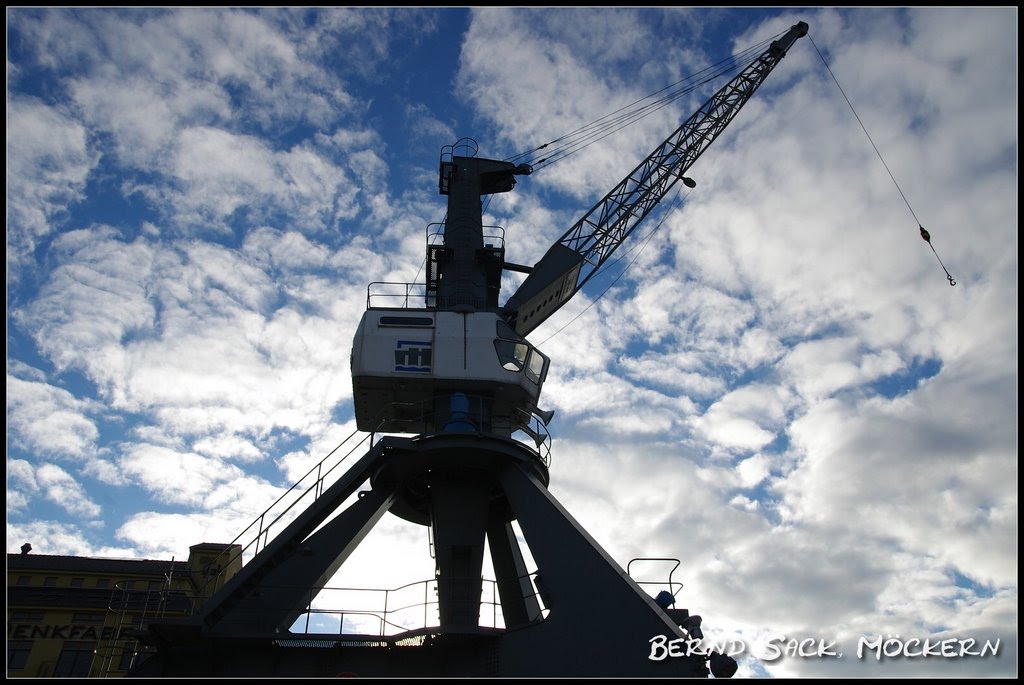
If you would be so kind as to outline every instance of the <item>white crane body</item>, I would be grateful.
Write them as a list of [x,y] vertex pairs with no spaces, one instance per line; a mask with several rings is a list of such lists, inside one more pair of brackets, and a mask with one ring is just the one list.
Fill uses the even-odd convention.
[[[524,423],[528,425],[536,407],[549,364],[548,358],[516,332],[495,312],[458,312],[423,309],[370,309],[365,312],[353,341],[352,364],[357,426],[366,431],[421,434],[472,429],[508,436]],[[469,406],[465,411],[451,406],[451,397],[461,395]]]

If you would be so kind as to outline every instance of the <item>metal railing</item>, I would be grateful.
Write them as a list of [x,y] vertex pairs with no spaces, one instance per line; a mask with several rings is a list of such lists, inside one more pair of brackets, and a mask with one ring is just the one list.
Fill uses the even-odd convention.
[[[681,563],[679,559],[675,558],[665,558],[641,557],[632,559],[628,562],[626,571],[628,576],[638,585],[643,588],[653,586],[660,588],[668,587],[668,592],[675,598],[678,589],[683,588],[683,582],[673,581],[673,574],[679,567]],[[641,562],[649,564],[653,563],[658,564],[666,564],[670,563],[674,564],[668,573],[667,580],[639,580],[633,574],[632,567],[634,563],[639,563]],[[648,578],[647,574],[642,576],[642,578]]]
[[[373,589],[336,587],[310,588],[306,609],[300,614],[291,627],[291,633],[309,635],[330,635],[388,637],[414,631],[440,627],[440,620],[437,579],[429,579],[390,589]],[[504,629],[505,625],[495,580],[482,579],[479,624],[483,628]],[[530,574],[533,596],[544,606],[533,582],[534,573]],[[545,607],[541,616],[546,616],[548,611]]]
[[372,282],[367,287],[367,309],[417,309],[422,310],[429,309],[426,305],[427,299],[427,283],[376,282]]
[[[481,226],[484,247],[490,249],[504,249],[505,243],[505,230],[503,226],[489,225]],[[442,245],[444,241],[445,229],[445,223],[436,222],[427,225],[426,230],[426,243],[428,247],[433,246]]]
[[[219,566],[221,572],[208,580],[192,600],[191,613],[195,613],[206,599],[225,582],[224,574],[248,556],[253,557],[269,544],[270,540],[324,493],[325,488],[343,474],[338,469],[354,453],[369,441],[371,447],[380,436],[376,433],[366,433],[356,441],[359,431],[354,431],[262,513],[233,540],[226,549],[211,562],[211,566]],[[550,467],[551,438],[543,422],[535,415],[519,410],[516,418],[500,418],[506,423],[495,427],[493,420],[491,430],[507,431],[506,435],[527,446],[546,467]],[[421,407],[421,411],[434,411],[432,407]],[[520,439],[520,435],[529,436],[530,442]]]
[[[438,296],[436,282],[372,282],[367,286],[367,308],[444,310],[451,303]],[[505,244],[505,229],[500,226],[482,226],[483,248],[504,254]],[[426,226],[426,243],[429,262],[433,253],[432,248],[441,249],[444,243],[445,223],[431,223]],[[479,309],[486,308],[487,304],[483,299],[474,304]],[[432,278],[428,274],[428,281]],[[431,268],[428,264],[428,273]]]
[[[552,439],[545,423],[535,412],[515,407],[511,416],[500,415],[485,409],[494,400],[490,397],[461,392],[475,409],[468,412],[468,423],[474,426],[474,430],[466,429],[458,431],[509,438],[527,447],[545,467],[550,468]],[[437,419],[436,399],[424,400],[425,401],[396,403],[391,405],[397,409],[387,423],[397,428],[406,423],[410,428],[406,431],[394,430],[393,433],[421,433],[420,427],[434,425],[438,435],[445,433],[443,423],[449,419]]]
[[[217,588],[225,582],[224,574],[246,555],[255,556],[279,532],[322,495],[328,485],[343,474],[338,469],[347,459],[368,441],[372,440],[372,434],[365,434],[356,441],[359,431],[354,431],[292,486],[241,532],[210,565],[220,567],[220,573],[208,580],[200,591],[193,612],[197,610],[202,601],[209,598]],[[351,444],[347,450],[342,449]]]
[[468,157],[475,157],[478,153],[479,147],[478,143],[474,139],[467,137],[463,137],[453,144],[443,146],[441,151],[440,160],[443,163],[452,161],[455,156]]
[[[147,626],[148,621],[169,616],[188,616],[195,610],[195,599],[182,590],[171,590],[169,578],[162,589],[133,590],[129,588],[130,580],[121,581],[115,584],[107,608],[107,617],[104,621],[104,629],[110,621],[112,630],[109,637],[104,637],[94,652],[94,661],[90,673],[95,669],[101,677],[109,677],[112,671],[121,672],[126,671],[136,664],[140,656],[144,657],[138,636]],[[132,632],[124,632],[127,627]],[[130,653],[130,658],[124,658]]]

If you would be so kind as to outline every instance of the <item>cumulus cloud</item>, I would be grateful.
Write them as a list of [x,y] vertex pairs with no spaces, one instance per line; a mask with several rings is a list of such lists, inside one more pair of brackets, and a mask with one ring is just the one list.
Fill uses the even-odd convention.
[[39,490],[39,486],[36,481],[34,469],[31,463],[22,459],[8,459],[7,464],[7,482],[6,499],[9,512],[23,509],[27,505],[31,495]]
[[26,509],[34,498],[40,498],[55,505],[64,511],[77,522],[85,521],[88,525],[103,525],[98,519],[102,513],[102,508],[91,499],[84,484],[61,467],[51,463],[44,463],[38,466],[23,459],[8,460],[7,469],[7,498],[9,511],[21,511]]
[[751,450],[756,450],[766,445],[774,439],[777,429],[781,427],[786,414],[788,401],[785,391],[777,387],[748,385],[724,395],[700,417],[693,421],[696,434],[724,447]]
[[[983,479],[968,487],[964,474],[1012,473],[1016,364],[1014,304],[1001,301],[989,285],[996,279],[1012,301],[1016,258],[993,246],[1016,244],[995,224],[967,250],[989,254],[983,269],[961,250],[962,197],[993,191],[978,207],[987,216],[996,206],[1012,214],[1013,192],[999,187],[1014,177],[1004,152],[1015,146],[1003,100],[992,102],[1002,75],[976,79],[983,115],[1000,122],[972,157],[989,159],[961,195],[942,194],[948,160],[927,188],[920,184],[920,160],[965,139],[951,116],[960,77],[994,58],[1010,41],[981,57],[959,41],[913,63],[922,70],[923,81],[906,69],[888,78],[889,60],[904,49],[922,48],[927,38],[876,24],[867,13],[854,29],[849,16],[827,10],[811,19],[816,44],[840,43],[830,66],[855,91],[859,112],[869,111],[890,163],[944,236],[932,239],[960,257],[959,271],[976,275],[953,292],[871,147],[851,122],[851,113],[812,51],[793,51],[728,133],[693,168],[699,184],[667,226],[666,262],[641,268],[598,301],[600,316],[583,317],[563,329],[553,320],[537,333],[559,330],[543,347],[554,359],[546,397],[559,405],[560,417],[588,417],[560,439],[552,488],[624,559],[636,550],[616,524],[608,490],[628,503],[635,488],[708,512],[709,521],[671,514],[658,530],[686,531],[696,597],[723,616],[785,616],[784,630],[820,631],[823,625],[863,629],[864,611],[898,612],[892,631],[921,632],[921,620],[960,595],[989,608],[999,603],[984,588],[1005,588],[1014,562],[1005,543],[1015,536],[1015,488]],[[470,35],[461,82],[475,84],[474,99],[505,133],[547,111],[542,87],[534,99],[522,84],[539,75],[529,68],[491,89],[478,61],[491,44],[514,63],[558,59],[557,47],[519,57],[511,44],[531,38],[517,31],[511,13],[481,12]],[[645,443],[670,466],[645,465],[643,478],[629,479],[627,467],[606,472],[594,462],[628,446],[607,441],[669,397],[695,400],[676,423],[656,423],[662,435],[680,434],[676,444]],[[914,28],[952,26],[959,11],[915,14]],[[830,672],[792,661],[771,666],[773,673]],[[568,57],[547,72],[552,83],[581,65]],[[901,588],[880,595],[907,599],[898,609],[874,598],[879,587]],[[799,17],[779,17],[756,35],[784,29]],[[955,589],[953,574],[974,579],[982,589]],[[902,582],[908,576],[930,580],[915,593]],[[687,467],[703,456],[731,466]],[[973,445],[967,423],[992,437]],[[634,520],[659,520],[642,503]],[[917,366],[937,368],[939,377],[922,379]],[[858,39],[848,43],[839,37],[853,29]],[[884,560],[901,554],[902,566]]]
[[[925,637],[961,631],[1004,638],[1009,659],[948,663],[742,658],[741,675],[857,675],[1006,674],[1016,655],[1016,177],[1015,14],[996,8],[770,10],[662,8],[294,9],[63,10],[27,8],[11,12],[8,99],[8,547],[30,542],[41,553],[180,559],[193,543],[233,540],[288,487],[354,434],[348,352],[372,282],[422,282],[425,232],[446,215],[445,198],[437,194],[437,153],[459,135],[476,135],[482,157],[506,157],[554,139],[806,19],[812,27],[740,114],[689,173],[698,183],[672,212],[668,200],[619,254],[624,257],[529,337],[552,360],[540,406],[555,409],[551,492],[613,558],[681,558],[679,604],[705,617],[706,632],[756,644],[780,633],[852,639],[873,630]],[[508,261],[530,264],[707,96],[702,90],[528,177],[485,203],[485,224],[504,226]],[[425,530],[387,516],[342,572],[345,584],[403,584],[400,569],[433,577]],[[814,48],[820,49],[886,159],[883,167]],[[953,289],[917,227],[920,220],[959,283]],[[503,278],[503,299],[523,277],[510,272]]]
[[[289,426],[308,423],[314,416],[293,409],[299,397],[306,396],[325,413],[350,392],[344,363],[348,335],[337,339],[336,329],[353,331],[355,322],[333,323],[344,311],[333,304],[321,314],[304,314],[287,305],[273,311],[282,295],[269,276],[233,251],[207,244],[171,246],[150,244],[142,238],[126,245],[111,229],[75,234],[60,244],[68,250],[64,265],[55,270],[52,285],[18,317],[38,331],[37,343],[63,365],[84,370],[112,403],[130,410],[155,410],[185,435],[218,426],[239,430],[268,430],[280,421]],[[321,373],[322,365],[337,367],[334,373]],[[349,300],[354,310],[358,295]],[[277,411],[280,419],[267,419]]]
[[139,558],[136,547],[128,545],[106,544],[96,544],[92,531],[86,530],[77,524],[62,520],[43,520],[38,519],[27,522],[10,522],[7,527],[7,543],[9,551],[17,550],[26,542],[32,545],[33,553],[40,554],[78,556],[90,556],[114,558]]
[[59,467],[51,464],[44,464],[36,470],[36,481],[41,491],[45,497],[64,509],[70,514],[77,517],[96,518],[101,514],[101,508],[87,497],[84,488],[69,474]]
[[82,460],[96,453],[96,441],[99,435],[95,420],[90,415],[99,408],[96,404],[79,398],[66,390],[45,383],[7,375],[7,419],[8,439],[39,455],[55,458]]
[[88,129],[63,110],[32,98],[16,97],[7,102],[7,210],[8,282],[21,274],[39,240],[55,231],[68,216],[69,207],[83,198],[87,180],[99,158],[97,151],[90,146]]

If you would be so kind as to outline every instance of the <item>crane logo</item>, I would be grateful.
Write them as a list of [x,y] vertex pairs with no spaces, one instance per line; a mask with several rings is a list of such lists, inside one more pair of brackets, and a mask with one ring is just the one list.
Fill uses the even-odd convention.
[[395,372],[432,373],[432,341],[419,341],[397,340],[395,351]]

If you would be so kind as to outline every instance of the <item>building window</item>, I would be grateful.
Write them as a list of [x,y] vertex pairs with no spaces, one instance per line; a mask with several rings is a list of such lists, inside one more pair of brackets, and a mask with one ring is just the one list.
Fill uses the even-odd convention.
[[109,587],[109,579],[101,578],[96,580],[96,587],[99,589],[105,589]]
[[19,576],[16,583],[19,586],[27,586],[31,584],[32,576]]
[[38,623],[42,622],[44,615],[42,611],[15,611],[11,613],[10,622],[13,623]]
[[71,622],[77,625],[100,625],[104,623],[104,615],[99,613],[74,613]]
[[57,577],[46,577],[44,581],[44,587],[57,587]]
[[75,588],[80,588],[84,586],[84,578],[72,578],[70,582],[70,587]]
[[118,666],[119,671],[127,672],[131,668],[133,660],[135,642],[124,642],[122,645],[122,651]]
[[8,641],[7,662],[8,670],[20,670],[25,668],[34,642],[29,640],[27,641]]
[[96,641],[84,642],[80,641],[65,641],[53,672],[54,677],[88,677],[90,670],[96,646]]

